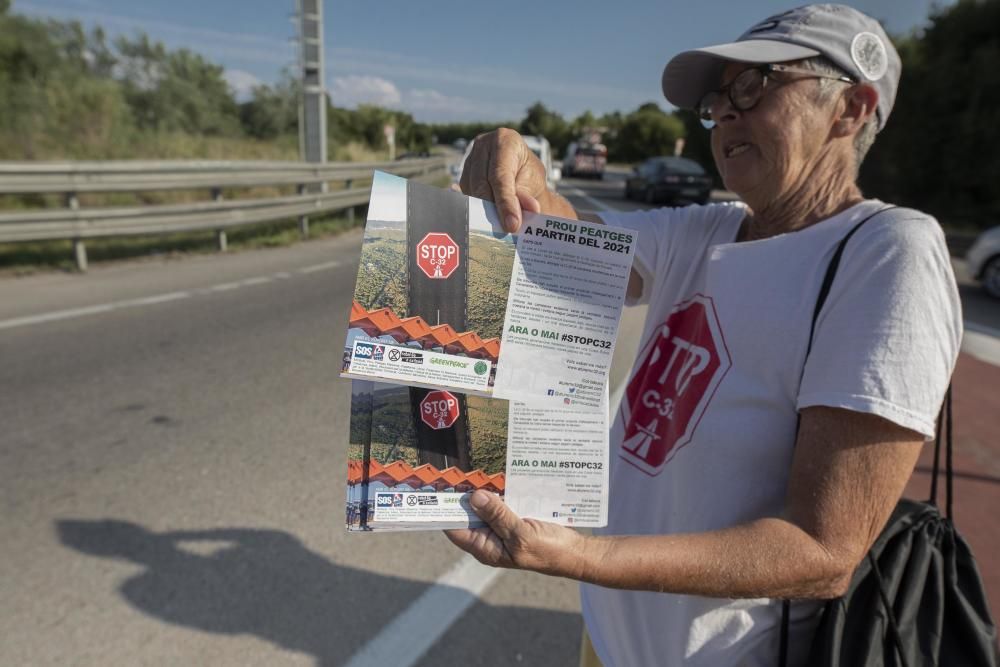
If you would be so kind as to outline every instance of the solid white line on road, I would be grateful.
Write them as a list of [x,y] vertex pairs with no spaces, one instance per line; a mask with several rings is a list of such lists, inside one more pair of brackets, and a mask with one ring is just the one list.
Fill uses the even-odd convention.
[[298,269],[298,273],[306,274],[329,269],[335,268],[342,265],[342,261],[335,260]]
[[466,555],[408,607],[387,625],[351,658],[345,667],[367,667],[371,665],[392,665],[396,667],[409,667],[415,664],[500,575],[502,571],[481,564],[470,556]]
[[278,272],[274,274],[273,273],[273,278],[278,279],[288,279],[292,277],[292,274],[287,272]]

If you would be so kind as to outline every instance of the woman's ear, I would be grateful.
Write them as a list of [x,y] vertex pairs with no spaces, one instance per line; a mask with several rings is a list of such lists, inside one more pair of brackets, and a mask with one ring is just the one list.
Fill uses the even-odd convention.
[[841,112],[832,129],[834,136],[847,136],[856,134],[876,112],[878,101],[878,92],[874,87],[866,83],[852,85],[846,92],[842,101]]

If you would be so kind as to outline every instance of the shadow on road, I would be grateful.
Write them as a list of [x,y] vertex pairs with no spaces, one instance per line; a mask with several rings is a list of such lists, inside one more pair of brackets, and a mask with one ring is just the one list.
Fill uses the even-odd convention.
[[[128,521],[59,520],[55,525],[61,544],[84,554],[129,562],[146,568],[120,585],[120,593],[135,609],[171,624],[224,635],[250,634],[282,648],[312,655],[322,667],[342,664],[427,588],[427,584],[339,566],[305,547],[296,537],[282,531],[239,528],[155,533]],[[478,602],[467,610],[456,626],[423,657],[426,665],[446,660],[473,664],[576,665],[582,621],[577,614],[515,607],[495,607]]]

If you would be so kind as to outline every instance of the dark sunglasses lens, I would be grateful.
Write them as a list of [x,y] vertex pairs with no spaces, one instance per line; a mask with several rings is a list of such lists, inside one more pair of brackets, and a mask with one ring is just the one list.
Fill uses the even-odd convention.
[[743,72],[734,80],[730,89],[730,96],[734,106],[738,109],[742,111],[751,109],[759,100],[762,92],[764,77],[762,71],[755,69],[751,69]]

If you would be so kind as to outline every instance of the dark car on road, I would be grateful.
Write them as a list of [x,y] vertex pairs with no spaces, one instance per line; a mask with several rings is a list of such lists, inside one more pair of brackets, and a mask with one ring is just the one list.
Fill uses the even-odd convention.
[[682,202],[703,204],[708,201],[712,187],[712,179],[698,163],[690,159],[681,157],[656,157],[649,159],[637,166],[626,180],[624,194],[626,199],[637,198],[649,204],[665,202],[674,203]]

